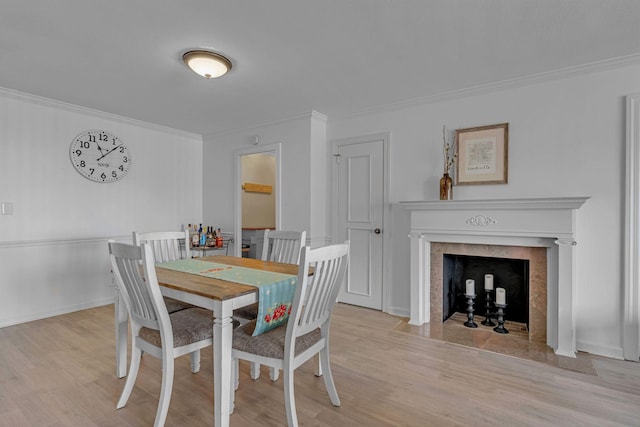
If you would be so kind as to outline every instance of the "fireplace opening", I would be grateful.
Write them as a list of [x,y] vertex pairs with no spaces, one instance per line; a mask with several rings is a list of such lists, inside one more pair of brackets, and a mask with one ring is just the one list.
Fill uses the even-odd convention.
[[484,316],[485,312],[485,299],[484,280],[485,274],[494,274],[494,290],[490,293],[491,301],[495,303],[495,289],[499,287],[505,289],[507,306],[505,310],[504,320],[522,323],[529,327],[529,260],[491,257],[472,256],[452,254],[443,254],[443,322],[457,312],[467,314],[467,300],[464,296],[466,279],[471,279],[475,280],[475,291],[477,296],[474,303],[475,315]]

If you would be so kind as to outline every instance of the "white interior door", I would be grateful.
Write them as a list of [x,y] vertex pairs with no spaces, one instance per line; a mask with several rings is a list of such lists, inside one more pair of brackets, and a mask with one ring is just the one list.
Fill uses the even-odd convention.
[[354,143],[347,143],[336,146],[336,160],[338,164],[338,192],[337,225],[338,241],[350,240],[350,262],[347,277],[338,297],[340,302],[382,310],[383,246],[384,186],[384,141],[380,139]]

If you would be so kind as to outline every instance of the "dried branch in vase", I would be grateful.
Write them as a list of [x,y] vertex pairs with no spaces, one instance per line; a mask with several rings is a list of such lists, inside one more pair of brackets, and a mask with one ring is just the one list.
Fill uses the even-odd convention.
[[447,127],[443,126],[443,139],[444,145],[443,149],[444,155],[444,173],[448,175],[450,171],[457,158],[457,153],[455,152],[455,148],[447,139],[446,132],[446,128]]

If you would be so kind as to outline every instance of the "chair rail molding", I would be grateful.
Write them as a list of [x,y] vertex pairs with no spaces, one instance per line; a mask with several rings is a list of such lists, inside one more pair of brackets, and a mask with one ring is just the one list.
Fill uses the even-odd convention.
[[637,194],[640,190],[640,93],[626,96],[626,177],[625,212],[625,249],[623,327],[623,357],[628,360],[638,361],[640,357],[640,262],[638,258],[640,254],[640,198]]
[[107,240],[125,241],[129,241],[131,237],[129,236],[108,236],[106,237],[76,238],[63,238],[41,239],[14,241],[0,241],[0,249],[5,248],[30,247],[57,245],[65,245],[88,244],[104,243],[106,245]]

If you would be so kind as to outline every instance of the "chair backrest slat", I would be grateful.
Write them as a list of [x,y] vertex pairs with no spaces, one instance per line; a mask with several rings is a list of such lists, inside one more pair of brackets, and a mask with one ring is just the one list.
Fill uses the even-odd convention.
[[133,232],[133,244],[139,246],[144,243],[149,243],[153,251],[155,262],[158,263],[173,261],[180,259],[190,258],[190,244],[189,233],[186,229],[185,231],[149,232],[145,233]]
[[143,244],[139,246],[109,241],[109,250],[112,268],[120,294],[131,317],[137,324],[161,331],[161,322],[169,324],[168,312],[162,298],[156,274],[152,249],[149,244]]
[[279,230],[275,231],[267,229],[265,230],[263,247],[261,260],[268,261],[295,264],[299,264],[301,248],[305,245],[306,237],[306,231],[301,231]]
[[[327,246],[315,249],[304,247],[301,251],[301,260],[299,266],[298,279],[292,310],[287,327],[287,340],[293,340],[297,337],[312,331],[317,328],[327,328],[340,286],[344,279],[349,257],[349,241],[341,244]],[[307,274],[311,266],[314,270],[312,275]]]

